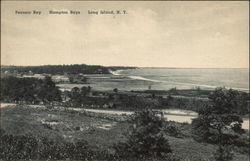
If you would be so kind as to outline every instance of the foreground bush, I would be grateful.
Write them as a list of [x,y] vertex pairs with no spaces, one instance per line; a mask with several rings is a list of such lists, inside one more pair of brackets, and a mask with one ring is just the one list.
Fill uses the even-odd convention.
[[20,136],[7,135],[4,131],[0,129],[0,159],[5,160],[32,160],[36,159],[41,160],[41,159],[62,160],[69,159],[78,160],[82,160],[89,159],[93,158],[93,151],[89,150],[87,142],[83,141],[82,141],[75,143],[66,143],[62,142],[60,143],[49,140],[45,138],[37,138],[33,136],[20,135]]
[[243,121],[237,111],[237,96],[240,94],[236,91],[232,90],[233,89],[228,90],[224,88],[218,88],[209,96],[210,102],[211,100],[211,105],[205,107],[197,113],[199,113],[198,118],[194,119],[192,123],[193,128],[193,132],[196,140],[200,141],[213,143],[218,145],[218,150],[214,155],[217,161],[224,161],[224,160],[228,161],[232,160],[233,156],[230,150],[227,146],[234,145],[248,145],[243,142],[239,141],[241,137],[239,136],[246,132],[242,128],[242,123]]
[[[78,161],[76,160],[87,161],[145,161],[161,161],[165,160],[172,161],[178,161],[174,155],[166,155],[165,158],[155,158],[148,156],[144,156],[140,158],[133,158],[133,159],[125,157],[119,157],[116,155],[111,154],[106,151],[98,151],[100,150],[94,151],[90,150],[89,146],[86,141],[79,141],[75,143],[60,142],[56,142],[52,140],[49,140],[45,138],[38,138],[33,136],[23,135],[16,136],[12,135],[6,134],[4,130],[0,129],[0,160],[59,160],[73,160]],[[164,143],[161,145],[165,145]]]
[[167,135],[179,138],[182,138],[183,136],[183,135],[179,127],[175,122],[169,121],[165,124],[167,125],[164,127],[164,131]]
[[216,161],[229,161],[233,159],[233,155],[232,151],[229,146],[219,146],[217,150],[214,154],[214,157]]
[[164,126],[165,121],[162,114],[160,117],[156,112],[149,109],[147,109],[140,112],[136,112],[132,118],[131,121],[132,121],[132,125],[130,129],[126,135],[127,137],[127,141],[125,142],[121,142],[114,146],[116,153],[119,157],[126,158],[163,158],[165,157],[167,153],[171,153],[172,151],[168,143],[168,140],[163,136],[162,129]]

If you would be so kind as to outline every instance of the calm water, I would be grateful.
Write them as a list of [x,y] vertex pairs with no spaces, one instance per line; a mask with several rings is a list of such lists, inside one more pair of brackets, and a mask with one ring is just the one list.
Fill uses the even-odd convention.
[[196,69],[192,68],[190,69],[184,68],[186,69],[180,68],[139,68],[141,69],[127,70],[119,71],[115,74],[133,79],[150,82],[152,89],[169,89],[175,87],[182,89],[188,89],[198,87],[205,89],[212,89],[220,86],[220,87],[224,86],[230,88],[232,88],[245,91],[249,91],[249,69]]
[[175,87],[178,89],[189,89],[199,87],[202,89],[213,89],[217,87],[224,87],[231,88],[243,91],[249,91],[249,69],[200,69],[165,68],[138,68],[140,69],[121,70],[115,71],[111,74],[95,75],[87,75],[90,84],[59,84],[62,90],[70,90],[74,87],[90,86],[97,90],[112,90],[117,87],[120,90],[128,90],[126,91],[135,90],[145,90],[150,88],[156,90],[167,90]]

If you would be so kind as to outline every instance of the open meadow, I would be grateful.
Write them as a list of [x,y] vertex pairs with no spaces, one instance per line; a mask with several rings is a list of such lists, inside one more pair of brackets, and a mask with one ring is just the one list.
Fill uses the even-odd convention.
[[[92,151],[101,152],[106,151],[104,152],[112,155],[114,152],[113,145],[125,140],[125,137],[130,125],[129,121],[121,121],[114,119],[110,119],[109,114],[95,115],[88,112],[79,112],[71,110],[50,108],[42,107],[34,108],[24,105],[10,105],[1,109],[1,127],[5,132],[5,134],[12,135],[22,135],[33,136],[37,138],[47,138],[48,140],[52,140],[56,142],[75,143],[80,140],[84,140],[88,143],[89,147]],[[218,146],[206,143],[199,143],[192,138],[191,129],[190,124],[172,122],[179,130],[180,136],[172,136],[166,132],[164,136],[168,139],[174,155],[185,161],[197,161],[204,160],[208,161],[212,160],[213,154],[217,147]],[[236,156],[234,160],[237,161],[249,161],[248,154],[239,149],[235,148],[234,152]]]

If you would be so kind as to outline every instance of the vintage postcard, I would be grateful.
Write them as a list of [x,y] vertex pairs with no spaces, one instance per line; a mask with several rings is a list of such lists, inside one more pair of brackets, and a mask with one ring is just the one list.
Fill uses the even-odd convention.
[[70,160],[101,161],[249,161],[249,5],[249,1],[1,1],[1,77],[0,160]]

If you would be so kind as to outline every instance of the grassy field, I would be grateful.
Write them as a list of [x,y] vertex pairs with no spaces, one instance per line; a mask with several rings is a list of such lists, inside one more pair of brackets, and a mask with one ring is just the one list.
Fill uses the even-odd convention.
[[[106,150],[110,153],[114,153],[112,146],[120,141],[126,140],[123,134],[126,134],[129,126],[129,122],[119,122],[101,118],[88,116],[85,114],[74,111],[43,108],[34,108],[23,106],[10,106],[1,109],[1,128],[5,130],[7,134],[20,135],[31,134],[38,137],[43,137],[60,142],[64,141],[67,142],[75,142],[79,140],[86,140],[94,151]],[[184,137],[178,138],[172,136],[166,135],[174,154],[179,157],[184,161],[189,161],[212,160],[212,153],[218,148],[214,145],[196,142],[190,135],[190,125],[184,124],[179,127]],[[235,153],[235,161],[248,161],[250,157],[246,154]]]

